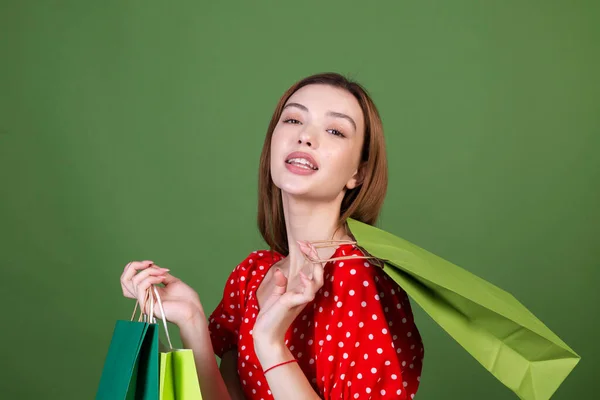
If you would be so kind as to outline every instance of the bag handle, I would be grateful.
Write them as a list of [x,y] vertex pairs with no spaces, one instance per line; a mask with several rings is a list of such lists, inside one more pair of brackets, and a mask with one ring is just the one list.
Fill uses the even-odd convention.
[[[382,267],[385,262],[385,260],[372,256],[368,255],[358,256],[343,256],[326,259],[314,258],[302,253],[307,261],[314,263],[325,263],[330,262],[357,259],[368,259],[377,261],[378,266]],[[324,248],[339,247],[340,245],[347,244],[353,245],[360,248],[363,254],[368,254],[365,250],[359,247],[356,241],[352,240],[321,240],[317,241],[308,242],[316,249],[320,248]]]
[[[160,296],[157,289],[155,285],[151,285],[146,291],[143,303],[140,308],[140,315],[137,322],[156,323],[156,319],[154,316],[154,310],[155,300],[158,306],[165,331],[170,350],[173,350],[173,348],[169,332],[164,310]],[[132,316],[130,320],[133,321],[140,301],[136,301],[136,302]],[[150,305],[149,313],[145,315],[144,310],[146,309],[146,305],[149,300],[150,302],[149,307]]]

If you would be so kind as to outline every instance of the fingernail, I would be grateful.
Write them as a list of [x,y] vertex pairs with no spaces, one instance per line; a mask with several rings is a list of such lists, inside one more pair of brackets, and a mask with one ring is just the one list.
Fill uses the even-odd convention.
[[170,271],[170,269],[166,268],[160,268],[165,271]]

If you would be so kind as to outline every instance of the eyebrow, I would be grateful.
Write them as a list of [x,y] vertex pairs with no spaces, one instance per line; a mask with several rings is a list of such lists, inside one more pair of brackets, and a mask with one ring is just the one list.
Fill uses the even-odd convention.
[[[355,121],[349,116],[345,114],[337,112],[332,111],[328,111],[327,115],[348,120],[353,126],[355,131],[357,128]],[[289,103],[283,108],[285,109],[289,107],[295,107],[307,112],[309,111],[307,107],[301,104],[297,103]]]

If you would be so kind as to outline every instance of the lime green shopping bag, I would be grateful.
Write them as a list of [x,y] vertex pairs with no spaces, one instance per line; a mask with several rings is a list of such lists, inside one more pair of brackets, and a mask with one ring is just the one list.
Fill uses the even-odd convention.
[[[580,358],[574,351],[510,294],[469,272],[403,239],[382,230],[349,218],[348,225],[356,243],[368,256],[379,263],[388,276],[395,280],[418,305],[493,375],[522,399],[529,400],[540,400],[549,399],[575,367]],[[327,247],[336,243],[329,240]]]
[[122,321],[117,321],[105,361],[95,400],[158,400],[159,380],[159,342],[157,325],[144,322]]
[[[154,286],[153,288],[154,295],[161,314],[166,336],[168,343],[168,349],[160,351],[159,384],[159,400],[202,400],[201,392],[192,349],[174,349],[171,341],[167,323],[161,300],[158,292]],[[151,302],[151,309],[153,306],[153,299]]]
[[160,353],[160,400],[201,400],[202,398],[194,359],[192,350],[183,350],[173,350]]

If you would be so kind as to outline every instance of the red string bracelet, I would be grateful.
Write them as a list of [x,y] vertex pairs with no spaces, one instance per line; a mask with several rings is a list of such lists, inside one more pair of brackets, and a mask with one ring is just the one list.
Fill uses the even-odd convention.
[[263,374],[265,374],[269,371],[277,367],[287,364],[295,362],[297,362],[297,360],[295,359],[291,359],[293,360],[286,361],[275,365],[268,368],[269,369],[264,370]]

